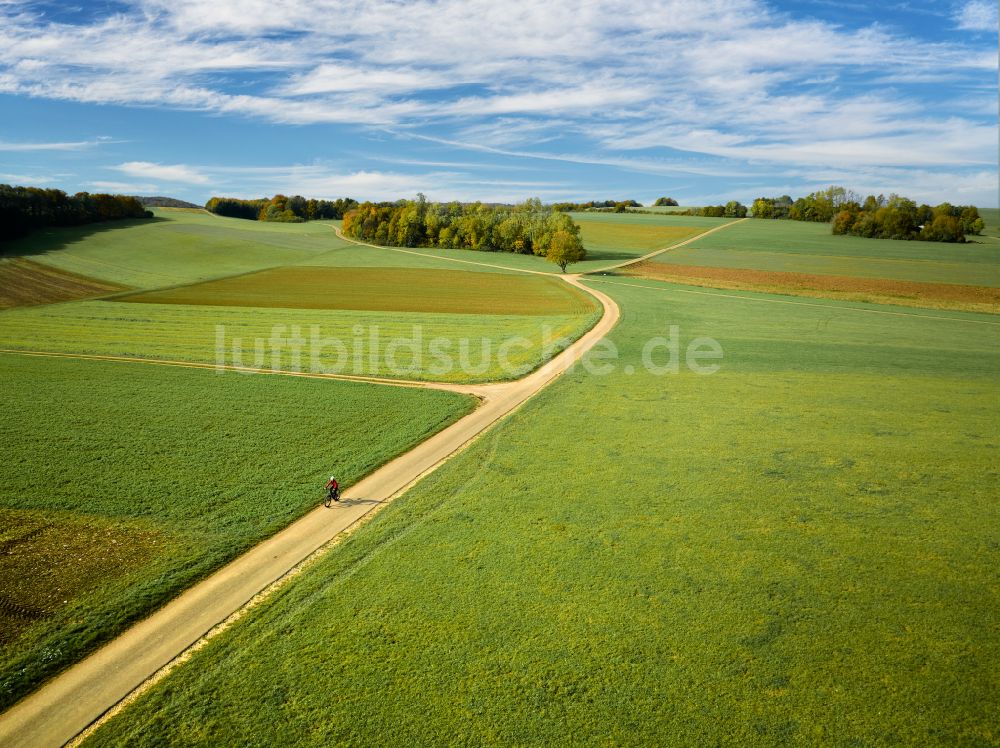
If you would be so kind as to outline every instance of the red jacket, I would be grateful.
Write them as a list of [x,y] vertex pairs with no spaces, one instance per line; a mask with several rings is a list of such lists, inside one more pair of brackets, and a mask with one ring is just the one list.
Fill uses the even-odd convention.
[[328,490],[332,489],[336,490],[339,486],[338,482],[334,479],[330,479],[332,480],[328,481],[325,487]]

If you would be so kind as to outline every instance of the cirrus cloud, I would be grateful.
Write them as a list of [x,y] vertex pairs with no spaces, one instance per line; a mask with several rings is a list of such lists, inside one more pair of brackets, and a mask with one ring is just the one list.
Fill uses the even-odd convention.
[[[877,22],[850,27],[786,12],[763,0],[554,0],[550,2],[474,0],[286,0],[278,8],[269,0],[206,4],[200,0],[126,0],[115,14],[94,11],[62,21],[31,1],[0,4],[0,93],[87,103],[169,108],[290,125],[343,125],[409,136],[422,135],[463,148],[485,148],[529,158],[616,163],[642,174],[663,164],[645,152],[667,151],[761,163],[839,168],[853,166],[976,169],[995,164],[995,50],[975,34],[916,38]],[[208,185],[211,177],[190,166],[135,160],[114,167],[135,180]],[[962,30],[981,31],[996,27],[996,5],[970,0],[956,10],[955,25]],[[962,101],[960,108],[928,88],[931,81]]]

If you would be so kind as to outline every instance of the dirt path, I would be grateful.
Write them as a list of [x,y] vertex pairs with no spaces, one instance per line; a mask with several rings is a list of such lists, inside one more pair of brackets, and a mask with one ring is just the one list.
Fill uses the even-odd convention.
[[79,663],[60,674],[0,716],[0,746],[60,746],[73,739],[159,671],[205,637],[208,632],[234,614],[310,556],[456,454],[497,421],[507,415],[572,366],[616,325],[619,317],[618,305],[607,295],[582,285],[576,276],[557,276],[597,298],[605,312],[595,326],[558,356],[520,381],[462,389],[484,398],[477,410],[366,477],[347,492],[344,501],[330,509],[318,508],[200,582]]
[[[405,248],[381,246],[346,237],[338,227],[332,224],[322,224],[332,228],[338,238],[351,243],[376,249],[414,255],[427,259],[437,259],[451,262],[523,273],[553,277],[559,277],[554,271],[550,272],[518,268],[451,257],[428,254]],[[742,218],[713,228],[682,241],[657,249],[640,257],[634,258],[593,270],[587,270],[586,274],[590,275],[606,272],[645,261],[660,254],[680,248],[714,233],[750,219]]]
[[750,220],[750,218],[742,218],[713,228],[682,241],[653,251],[643,256],[618,263],[594,270],[588,271],[588,274],[602,273],[642,262],[659,255],[688,245],[709,235],[746,221]]

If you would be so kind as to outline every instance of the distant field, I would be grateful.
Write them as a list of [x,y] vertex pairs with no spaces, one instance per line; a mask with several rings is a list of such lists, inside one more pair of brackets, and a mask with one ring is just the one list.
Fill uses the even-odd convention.
[[644,206],[636,210],[653,212],[654,213],[664,213],[666,214],[683,212],[689,210],[696,209],[701,206]]
[[[701,289],[621,279],[596,284],[622,305],[622,322],[610,336],[622,354],[612,374],[574,370],[413,489],[104,727],[89,744],[440,744],[456,740],[475,744],[768,745],[990,744],[997,742],[1000,641],[994,621],[1000,604],[995,407],[1000,390],[1000,329],[995,318]],[[678,324],[681,353],[695,336],[713,336],[725,349],[719,373],[652,375],[642,367],[642,349],[653,336],[667,335]]]
[[[82,301],[64,305],[8,310],[0,315],[0,348],[144,357],[215,363],[220,325],[224,336],[223,350],[225,363],[257,367],[294,368],[296,364],[290,344],[284,344],[276,360],[269,340],[275,332],[286,339],[298,332],[302,337],[300,367],[311,371],[315,366],[336,373],[459,382],[475,382],[509,378],[541,364],[547,343],[561,338],[576,339],[600,317],[600,310],[585,314],[539,316],[533,315],[460,314],[234,307],[169,304],[131,304],[106,301]],[[502,344],[521,337],[526,344],[512,346],[505,354],[512,370],[504,367],[498,357]],[[388,347],[394,341],[416,341],[410,345]],[[353,355],[357,344],[364,352],[359,358]],[[436,354],[441,349],[451,363]]]
[[627,267],[625,272],[630,275],[717,288],[728,288],[888,304],[992,313],[1000,313],[1000,288],[940,283],[932,283],[886,279],[755,270],[720,267],[705,267],[666,263],[657,258]]
[[674,215],[669,210],[658,214],[600,212],[576,212],[570,213],[571,217],[583,226],[585,224],[606,223],[630,226],[685,226],[706,229],[712,228],[732,222],[737,219]]
[[0,417],[4,440],[4,478],[0,487],[0,705],[5,706],[43,678],[56,672],[187,586],[317,505],[326,478],[334,471],[347,486],[471,410],[472,399],[444,392],[270,376],[250,376],[145,365],[63,360],[0,354],[5,401]]
[[118,301],[146,303],[377,311],[499,315],[591,315],[597,310],[594,300],[568,284],[549,277],[522,274],[470,273],[462,270],[375,268],[299,267],[280,268],[177,288],[119,297]]
[[655,261],[671,264],[863,277],[995,287],[1000,287],[1000,247],[985,243],[964,245],[927,242],[881,240],[831,235],[829,225],[793,221],[756,219],[744,222],[698,240],[683,248],[660,255]]
[[572,217],[580,224],[582,237],[588,252],[588,260],[571,267],[574,272],[589,272],[608,265],[630,260],[683,241],[711,229],[729,223],[732,219],[712,219],[686,216],[676,217],[668,214],[654,215],[627,213],[571,213]]
[[302,261],[344,245],[328,226],[316,223],[300,224],[277,224],[216,217],[204,212],[156,209],[156,219],[149,221],[127,221],[38,231],[21,240],[4,244],[3,253],[8,256],[23,255],[39,263],[92,278],[137,288],[148,288],[207,279]]
[[647,253],[699,234],[705,230],[701,227],[679,226],[661,226],[645,224],[633,224],[591,221],[582,222],[582,234],[590,259],[598,259],[605,254],[609,260],[628,259],[619,257],[624,253]]
[[[996,208],[980,208],[979,211],[986,225],[983,235],[992,239],[1000,239],[1000,209]],[[983,237],[969,237],[974,241],[980,241]]]
[[[716,219],[662,215],[599,213],[571,213],[572,218],[580,224],[583,243],[588,252],[588,259],[570,266],[569,273],[590,272],[612,264],[636,258],[655,250],[678,242],[712,228],[728,223],[731,219]],[[426,258],[435,263],[432,267],[461,267],[465,269],[496,272],[493,268],[478,268],[468,263],[483,263],[507,270],[523,270],[546,273],[559,273],[559,268],[541,257],[508,253],[435,248],[406,249],[403,253],[391,248],[381,248],[375,252],[398,253],[400,258]],[[339,251],[325,256],[323,262],[346,265],[345,257]],[[364,261],[367,256],[356,252],[350,261]],[[356,247],[361,253],[367,250],[363,247]],[[453,263],[457,260],[464,264]]]
[[[501,273],[517,273],[517,266],[506,266],[493,262],[499,256],[495,253],[473,252],[458,250],[439,250],[374,247],[345,243],[333,248],[329,251],[293,264],[314,266],[443,269],[496,274]],[[548,272],[554,268],[548,263],[549,267],[537,268],[535,263],[539,258],[526,257],[528,270],[534,267]],[[488,267],[481,263],[500,265],[495,267]]]
[[123,290],[123,286],[93,279],[66,272],[21,258],[0,259],[0,309],[45,304],[101,295]]

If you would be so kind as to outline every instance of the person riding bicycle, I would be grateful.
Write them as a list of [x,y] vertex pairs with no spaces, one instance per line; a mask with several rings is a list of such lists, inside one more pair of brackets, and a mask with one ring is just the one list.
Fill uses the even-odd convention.
[[334,501],[339,501],[339,484],[335,477],[331,476],[325,487],[326,492],[327,490],[327,496]]

